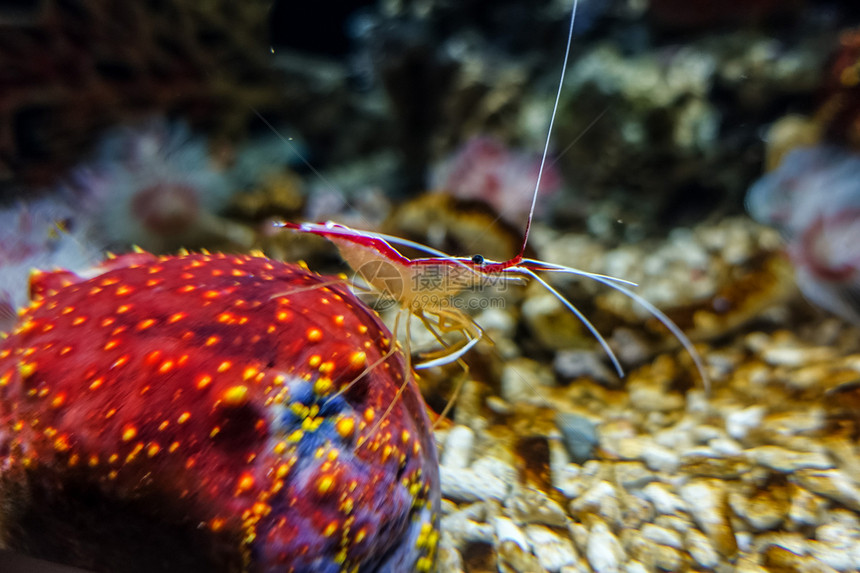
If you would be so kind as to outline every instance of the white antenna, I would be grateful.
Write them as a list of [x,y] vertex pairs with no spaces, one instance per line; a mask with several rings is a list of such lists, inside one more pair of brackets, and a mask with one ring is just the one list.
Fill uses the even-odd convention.
[[573,35],[575,18],[578,5],[578,0],[574,0],[570,20],[564,60],[562,67],[557,91],[550,120],[540,165],[536,181],[530,209],[525,228],[524,236],[520,251],[515,259],[521,260],[524,253],[529,236],[530,229],[534,214],[540,185],[548,154],[554,123],[556,117],[563,88],[564,78],[568,65]]

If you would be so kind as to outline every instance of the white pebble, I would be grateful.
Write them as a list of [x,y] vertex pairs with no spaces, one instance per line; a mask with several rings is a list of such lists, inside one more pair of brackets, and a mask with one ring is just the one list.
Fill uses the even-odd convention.
[[576,550],[570,540],[565,539],[546,527],[537,525],[530,525],[525,528],[525,534],[533,552],[542,567],[551,572],[559,571],[566,566],[573,566],[577,560]]
[[524,551],[528,551],[528,543],[524,533],[513,521],[508,518],[497,516],[492,521],[496,536],[499,545],[507,541],[513,542]]
[[591,566],[596,573],[618,573],[626,557],[623,549],[618,539],[604,522],[596,520],[590,531],[586,552],[586,556]]
[[460,545],[472,542],[492,543],[493,539],[493,528],[489,524],[483,523],[478,523],[469,518],[466,513],[461,511],[442,517],[440,525],[440,529],[455,540]]
[[571,503],[570,508],[574,513],[587,511],[597,513],[614,524],[620,524],[621,514],[621,510],[618,493],[614,485],[606,481],[601,480],[596,483],[589,489]]
[[831,523],[817,528],[815,534],[817,541],[808,541],[809,548],[812,555],[821,561],[839,571],[857,570],[852,568],[860,564],[860,534],[855,530],[851,530],[838,523]]
[[645,524],[641,530],[642,536],[658,544],[672,547],[678,549],[683,549],[683,543],[681,537],[677,532],[652,524]]
[[658,513],[667,514],[672,514],[681,511],[687,511],[687,505],[681,498],[667,489],[665,485],[653,482],[643,488],[642,492],[653,505]]
[[509,488],[508,483],[501,479],[492,475],[480,474],[473,469],[459,469],[440,466],[440,485],[442,494],[448,498],[460,501],[477,501],[493,499],[500,501],[508,494]]
[[475,438],[474,431],[469,427],[462,425],[456,425],[449,431],[445,441],[443,452],[440,461],[440,465],[454,469],[468,468],[471,459]]
[[730,436],[738,440],[743,440],[750,430],[760,426],[765,413],[766,413],[766,408],[762,406],[754,406],[733,412],[727,415],[725,421],[726,429]]
[[776,446],[762,446],[748,449],[745,455],[751,460],[758,464],[780,472],[789,473],[802,469],[829,469],[835,467],[833,462],[826,454],[810,452],[797,452]]
[[705,568],[710,569],[716,567],[719,562],[719,555],[711,542],[703,533],[696,529],[691,528],[686,532],[685,546],[690,555],[697,564]]
[[680,464],[680,456],[674,451],[659,445],[655,443],[654,445],[646,448],[643,453],[642,458],[648,467],[655,471],[661,471],[671,473],[676,472]]

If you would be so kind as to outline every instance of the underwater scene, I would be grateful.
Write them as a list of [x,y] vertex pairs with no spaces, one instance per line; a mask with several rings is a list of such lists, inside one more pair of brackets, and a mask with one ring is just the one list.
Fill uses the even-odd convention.
[[0,3],[0,573],[297,572],[463,573],[860,572],[860,5],[850,0],[335,0],[313,3],[265,0],[39,0]]

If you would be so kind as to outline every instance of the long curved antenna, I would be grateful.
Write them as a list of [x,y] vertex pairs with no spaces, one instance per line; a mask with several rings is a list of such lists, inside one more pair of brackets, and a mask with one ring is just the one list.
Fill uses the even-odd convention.
[[706,395],[710,395],[711,384],[710,379],[706,372],[704,364],[700,355],[690,340],[679,327],[664,313],[651,302],[627,288],[623,286],[597,276],[591,276],[592,279],[620,292],[639,304],[656,318],[674,335],[691,357],[702,380],[706,391]]
[[550,120],[543,152],[528,217],[525,228],[524,236],[519,253],[512,259],[515,263],[521,261],[528,241],[530,229],[534,215],[539,190],[548,154],[554,123],[557,113],[562,93],[564,79],[568,64],[573,35],[575,18],[578,5],[578,0],[574,0],[570,21],[564,60],[562,67],[557,91]]
[[599,278],[635,287],[639,286],[637,283],[618,277],[585,271],[571,267],[549,263],[533,259],[523,259],[523,263],[539,266],[541,268],[532,268],[529,270],[536,271],[557,272],[571,274],[578,276],[595,279]]
[[[527,268],[518,268],[516,272],[521,272],[528,275],[537,281],[559,300],[562,304],[575,314],[578,318],[598,341],[610,359],[619,377],[624,377],[624,371],[617,357],[604,338],[596,328],[584,315],[578,308],[571,303],[558,291],[547,282],[534,272]],[[615,287],[619,286],[607,281],[605,282]],[[604,281],[594,278],[600,282]]]

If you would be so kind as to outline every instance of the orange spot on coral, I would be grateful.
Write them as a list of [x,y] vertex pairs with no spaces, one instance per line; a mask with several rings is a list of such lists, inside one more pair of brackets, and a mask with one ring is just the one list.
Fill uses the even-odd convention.
[[344,417],[339,420],[336,424],[336,430],[341,437],[346,438],[351,437],[355,429],[355,422],[353,418],[349,417]]
[[168,318],[167,322],[171,324],[175,323],[187,317],[187,313],[183,312],[178,312],[173,314]]
[[131,425],[127,425],[123,427],[122,440],[127,442],[133,439],[137,436],[137,428]]
[[237,484],[237,490],[241,492],[249,489],[254,486],[255,480],[253,476],[249,473],[245,472],[240,477]]
[[246,402],[248,397],[249,391],[248,387],[243,385],[238,385],[227,389],[222,395],[223,401],[228,405],[235,406],[240,405]]

